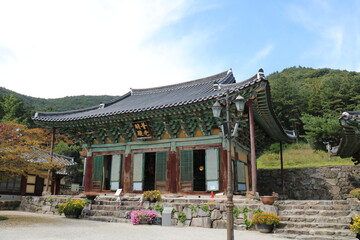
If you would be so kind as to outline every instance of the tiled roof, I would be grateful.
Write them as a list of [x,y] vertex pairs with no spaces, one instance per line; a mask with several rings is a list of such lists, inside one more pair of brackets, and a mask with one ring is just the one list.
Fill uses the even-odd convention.
[[[63,168],[57,170],[56,173],[58,174],[65,175],[67,174],[65,166],[66,167],[72,166],[76,165],[73,158],[54,153],[52,161],[61,166],[63,166]],[[33,152],[28,153],[28,155],[29,161],[37,163],[48,163],[48,162],[50,158],[50,154],[49,152],[42,149],[36,148],[35,148]]]
[[[239,83],[235,83],[235,79],[231,70],[200,79],[173,85],[155,88],[143,89],[134,89],[122,96],[111,101],[89,108],[79,110],[62,112],[37,112],[32,119],[38,122],[55,122],[74,121],[86,119],[133,113],[180,106],[196,103],[216,98],[225,94],[226,89],[230,89],[230,92],[250,86],[261,80],[257,78],[257,75],[245,81]],[[213,85],[216,83],[226,85],[220,90],[214,90]]]
[[[154,88],[142,89],[134,89],[122,96],[100,105],[84,109],[62,112],[39,112],[34,115],[33,120],[38,123],[48,124],[54,126],[58,124],[71,123],[95,119],[101,120],[110,117],[136,113],[148,112],[156,110],[167,109],[205,102],[211,101],[224,96],[228,93],[233,94],[237,92],[244,93],[253,86],[262,86],[263,97],[258,95],[255,102],[255,117],[259,123],[271,137],[280,141],[288,141],[295,138],[294,133],[287,132],[283,129],[272,108],[270,97],[270,90],[267,79],[264,76],[261,68],[258,73],[243,82],[236,83],[235,79],[231,70],[207,77],[195,80],[172,85]],[[220,87],[214,87],[216,83]]]

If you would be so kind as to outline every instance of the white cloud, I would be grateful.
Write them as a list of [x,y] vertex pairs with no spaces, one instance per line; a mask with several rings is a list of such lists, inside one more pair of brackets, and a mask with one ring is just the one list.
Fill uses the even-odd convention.
[[[197,68],[191,65],[191,55],[194,48],[199,43],[199,39],[205,41],[206,32],[190,31],[178,39],[158,41],[154,43],[150,39],[164,28],[186,17],[190,14],[207,8],[207,6],[194,5],[191,1],[180,0],[170,1],[161,0],[151,1],[144,0],[128,1],[102,1],[68,0],[58,1],[38,0],[28,1],[24,0],[0,1],[0,85],[17,92],[38,97],[46,97],[51,98],[69,95],[90,94],[107,94],[118,95],[126,93],[130,88],[141,88],[187,80],[197,74],[202,64]],[[156,83],[148,81],[156,78]]]
[[267,44],[265,47],[256,52],[252,58],[249,61],[250,64],[255,64],[264,59],[271,53],[274,48],[274,46],[270,44]]
[[[249,59],[240,67],[237,80],[240,81],[247,79],[249,77],[248,73],[253,74],[255,74],[258,69],[261,68],[265,68],[265,72],[267,70],[266,67],[266,63],[264,66],[264,63],[268,57],[273,51],[274,49],[274,45],[270,44],[266,44],[263,48],[260,49],[251,56],[249,56]],[[243,74],[246,73],[248,74]]]
[[[311,41],[303,43],[309,47],[303,54],[303,59],[316,59],[317,65],[312,67],[327,67],[351,70],[358,70],[358,64],[360,45],[360,19],[358,18],[360,11],[360,5],[353,1],[351,4],[341,3],[337,5],[331,4],[327,1],[318,1],[306,1],[307,5],[297,5],[293,4],[288,6],[288,16],[297,24],[308,31],[312,38],[316,38],[315,44],[311,44]],[[352,6],[350,10],[348,6]]]

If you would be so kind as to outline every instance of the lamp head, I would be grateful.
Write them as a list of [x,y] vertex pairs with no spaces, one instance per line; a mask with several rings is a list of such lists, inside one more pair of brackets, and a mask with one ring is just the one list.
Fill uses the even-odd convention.
[[212,107],[213,115],[213,116],[218,118],[220,117],[222,108],[219,102],[220,101],[216,101]]
[[245,101],[244,97],[243,97],[240,95],[239,95],[235,98],[235,102],[234,100],[236,107],[237,111],[241,112],[241,114],[244,110],[245,105]]

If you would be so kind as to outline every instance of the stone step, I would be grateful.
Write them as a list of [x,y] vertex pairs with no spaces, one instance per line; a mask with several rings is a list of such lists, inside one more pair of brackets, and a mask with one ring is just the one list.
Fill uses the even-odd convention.
[[302,222],[306,223],[310,222],[319,223],[350,223],[351,219],[351,217],[350,216],[344,217],[346,216],[338,217],[318,216],[305,216],[293,215],[291,216],[280,216],[280,221],[297,222]]
[[299,228],[297,229],[306,228],[310,229],[319,228],[323,228],[342,229],[349,229],[349,223],[328,223],[300,222],[294,222],[282,221],[277,227],[278,229],[287,228]]
[[93,210],[104,210],[111,211],[128,210],[134,210],[141,209],[141,207],[139,206],[133,207],[135,206],[121,205],[92,205],[91,208]]
[[343,205],[336,204],[332,205],[279,205],[278,207],[279,211],[290,210],[301,210],[299,209],[306,210],[349,210],[351,209],[351,205]]
[[274,233],[273,236],[276,237],[286,238],[290,239],[305,240],[358,240],[354,237],[337,236],[319,235],[307,235],[289,234],[280,234]]
[[118,218],[114,217],[100,216],[89,216],[91,217],[87,217],[86,219],[95,221],[110,222],[129,223],[132,222],[128,219]]
[[319,205],[350,205],[350,201],[346,200],[286,200],[284,201],[277,201],[276,204],[280,206],[283,205],[312,205],[310,206]]
[[[109,200],[96,200],[94,204],[95,205],[119,205],[120,203],[120,202]],[[139,202],[135,201],[121,201],[121,205],[134,206],[140,205],[139,204]]]
[[115,211],[97,210],[90,210],[89,216],[102,216],[106,217],[123,218],[130,218],[130,216],[131,210],[123,210]]
[[350,237],[354,238],[355,234],[349,230],[347,229],[339,230],[335,230],[331,228],[318,229],[298,228],[289,228],[287,229],[277,229],[276,228],[275,233],[280,234],[293,234],[303,236],[307,235],[314,236],[314,235],[321,236],[327,236],[346,237]]
[[306,210],[302,209],[300,210],[294,209],[296,210],[284,210],[279,212],[279,216],[289,216],[296,215],[300,216],[301,215],[310,216],[314,215],[321,216],[327,216],[338,217],[343,216],[347,216],[352,212],[349,210],[318,210],[310,209]]

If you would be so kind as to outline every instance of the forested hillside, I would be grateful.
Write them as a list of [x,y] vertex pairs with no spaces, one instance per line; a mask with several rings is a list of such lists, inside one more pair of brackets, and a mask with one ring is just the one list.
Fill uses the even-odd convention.
[[[343,111],[349,111],[360,110],[360,73],[340,70],[326,69],[317,69],[301,67],[291,67],[279,72],[273,73],[267,76],[270,82],[273,107],[281,122],[286,129],[292,129],[296,131],[302,139],[306,139],[314,149],[325,149],[325,142],[330,142],[332,146],[338,145],[340,138],[340,127],[338,118]],[[78,109],[97,105],[114,98],[116,96],[78,96],[53,99],[46,99],[30,97],[0,87],[0,120],[12,119],[17,118],[17,122],[28,123],[32,123],[30,118],[35,111],[61,111]],[[15,97],[8,97],[10,93]]]
[[270,82],[273,106],[275,111],[283,125],[288,129],[295,129],[301,136],[305,137],[314,148],[321,149],[325,148],[324,142],[330,142],[332,146],[338,145],[340,134],[340,127],[338,119],[342,112],[360,110],[360,73],[340,70],[326,69],[316,69],[300,67],[292,67],[269,75],[268,78]]
[[37,98],[24,95],[20,94],[4,88],[0,87],[0,98],[10,94],[24,101],[24,103],[32,105],[34,111],[62,111],[79,109],[97,105],[103,102],[106,102],[116,97],[114,96],[103,95],[101,96],[84,96],[86,95],[78,96],[74,96],[61,98],[51,99]]

